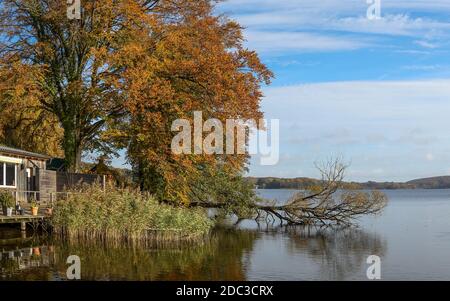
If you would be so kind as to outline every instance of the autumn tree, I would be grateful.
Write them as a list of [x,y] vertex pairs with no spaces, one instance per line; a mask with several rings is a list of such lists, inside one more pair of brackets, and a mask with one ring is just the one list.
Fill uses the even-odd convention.
[[195,193],[199,190],[212,194],[211,187],[202,185],[204,178],[213,178],[223,173],[227,173],[232,177],[243,172],[248,158],[247,154],[175,154],[171,148],[171,142],[176,133],[170,128],[175,120],[180,119],[192,120],[195,111],[201,111],[204,120],[214,118],[224,125],[227,119],[258,120],[264,116],[259,107],[262,96],[261,85],[270,82],[272,74],[260,61],[256,53],[244,48],[241,27],[236,23],[222,16],[214,16],[212,1],[201,1],[162,1],[155,7],[156,21],[152,29],[152,34],[161,38],[154,45],[151,39],[143,45],[141,41],[149,39],[147,34],[136,40],[130,41],[124,49],[134,49],[134,55],[126,60],[122,60],[116,63],[127,71],[119,89],[127,92],[125,105],[127,113],[126,117],[120,122],[115,121],[107,135],[128,146],[128,156],[138,175],[142,189],[152,192],[163,200],[186,204],[195,199]]
[[[66,1],[56,0],[3,0],[0,7],[0,67],[4,73],[11,71],[10,66],[14,65],[21,69],[33,69],[32,78],[26,73],[22,74],[39,92],[39,103],[37,110],[51,114],[63,131],[60,141],[69,169],[73,171],[79,170],[83,150],[94,150],[107,152],[112,150],[110,142],[102,139],[102,134],[109,119],[118,118],[124,113],[125,93],[113,85],[124,77],[124,70],[117,67],[114,62],[119,61],[118,53],[127,57],[133,57],[133,49],[123,47],[128,41],[141,37],[133,35],[137,28],[142,28],[142,34],[151,33],[152,21],[150,13],[157,1],[133,0],[114,1],[110,0],[83,0],[81,19],[70,20],[67,16]],[[4,89],[1,93],[13,93],[14,86]],[[148,44],[144,47],[152,47]]]
[[36,87],[34,79],[37,75],[34,68],[29,66],[25,66],[19,63],[14,63],[8,66],[3,65],[0,71],[0,140],[4,144],[18,148],[25,149],[58,157],[63,155],[59,142],[63,133],[54,115],[41,107],[39,102],[40,94],[40,89]]
[[32,70],[32,72],[18,72],[15,83],[9,80],[4,86],[0,98],[4,107],[14,108],[14,103],[5,99],[18,99],[17,83],[25,79],[36,96],[31,107],[56,121],[55,127],[63,129],[60,141],[68,167],[73,171],[79,170],[83,150],[93,150],[109,153],[121,148],[127,149],[128,157],[139,175],[141,187],[158,195],[162,198],[187,203],[191,194],[192,185],[208,171],[218,169],[232,173],[242,172],[247,159],[246,155],[177,156],[172,153],[170,147],[174,134],[171,130],[172,121],[179,118],[192,119],[192,111],[202,111],[204,119],[215,118],[223,122],[227,119],[258,119],[263,116],[259,108],[261,97],[260,84],[269,82],[272,74],[259,60],[256,53],[245,49],[240,25],[224,17],[213,15],[214,1],[163,0],[159,1],[141,0],[87,0],[82,3],[81,20],[67,19],[65,2],[58,0],[4,0],[0,9],[0,25],[2,29],[0,41],[0,67],[3,74],[11,74],[15,70]]

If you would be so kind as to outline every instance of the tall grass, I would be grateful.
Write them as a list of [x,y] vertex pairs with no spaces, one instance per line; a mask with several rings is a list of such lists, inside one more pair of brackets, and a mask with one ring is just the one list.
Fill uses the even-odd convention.
[[96,185],[69,192],[66,200],[59,200],[55,207],[52,219],[52,225],[55,232],[69,238],[105,240],[136,242],[144,242],[148,240],[173,241],[198,239],[208,232],[214,224],[207,216],[205,211],[200,209],[190,209],[160,204],[152,196],[144,196],[138,191],[123,189],[118,189],[110,187],[105,191]]

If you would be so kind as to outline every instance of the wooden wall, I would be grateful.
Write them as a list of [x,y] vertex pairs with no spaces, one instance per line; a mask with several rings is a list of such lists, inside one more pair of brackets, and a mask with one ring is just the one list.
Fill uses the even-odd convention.
[[55,171],[43,170],[41,169],[37,171],[38,179],[38,185],[37,189],[40,193],[39,194],[39,201],[44,202],[49,202],[51,197],[51,193],[57,192],[56,191],[57,176]]
[[62,192],[68,189],[85,184],[91,185],[97,183],[102,185],[102,177],[98,175],[90,174],[69,173],[65,172],[56,172],[56,192]]
[[40,202],[50,202],[51,198],[51,194],[57,192],[63,192],[74,187],[79,186],[85,184],[91,185],[95,183],[98,183],[102,185],[102,176],[90,174],[81,174],[75,173],[59,172],[47,170],[38,170],[39,180]]

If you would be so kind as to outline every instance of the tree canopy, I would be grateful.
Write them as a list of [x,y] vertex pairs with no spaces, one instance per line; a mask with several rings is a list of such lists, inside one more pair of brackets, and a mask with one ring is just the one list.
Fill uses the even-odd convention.
[[[1,116],[2,134],[5,140],[20,146],[24,144],[15,137],[29,131],[30,127],[39,130],[38,141],[29,141],[28,148],[54,154],[62,151],[70,170],[79,171],[83,151],[89,151],[110,154],[124,148],[127,152],[128,158],[139,175],[141,187],[167,199],[187,202],[192,191],[192,186],[206,171],[214,173],[214,169],[235,173],[244,170],[247,155],[176,155],[171,152],[171,140],[175,134],[171,130],[172,121],[181,118],[191,120],[194,111],[202,111],[204,119],[215,118],[223,122],[227,119],[260,119],[263,115],[260,109],[261,85],[269,82],[273,75],[260,61],[256,53],[244,47],[241,26],[225,17],[213,14],[214,1],[163,0],[159,1],[139,0],[87,0],[82,3],[81,19],[70,20],[66,14],[66,2],[58,0],[5,0],[0,8],[0,25],[2,29],[0,41],[0,75],[7,79],[1,86],[0,103],[5,110],[12,113]],[[19,124],[15,132],[8,131],[12,119]],[[19,113],[17,109],[18,104],[25,109]]]

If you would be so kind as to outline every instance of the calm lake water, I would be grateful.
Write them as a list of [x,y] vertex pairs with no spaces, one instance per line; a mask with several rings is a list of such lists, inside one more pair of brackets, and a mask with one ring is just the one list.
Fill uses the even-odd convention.
[[[153,248],[117,246],[106,246],[93,241],[88,245],[57,243],[46,237],[20,238],[20,230],[0,228],[0,280],[65,280],[67,267],[66,260],[69,255],[78,255],[81,259],[81,275],[83,280],[366,280],[366,260],[369,255],[378,255],[381,259],[381,275],[383,280],[450,280],[450,190],[395,190],[386,192],[389,198],[389,205],[379,217],[363,217],[358,228],[338,231],[326,230],[320,231],[304,228],[274,229],[265,227],[259,228],[251,221],[242,223],[236,228],[215,230],[202,244]],[[284,201],[293,194],[293,190],[258,190],[263,197]]]

